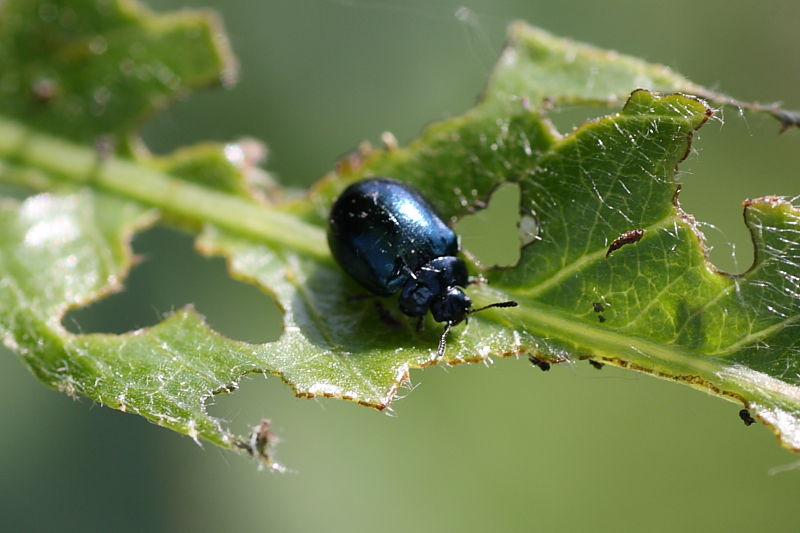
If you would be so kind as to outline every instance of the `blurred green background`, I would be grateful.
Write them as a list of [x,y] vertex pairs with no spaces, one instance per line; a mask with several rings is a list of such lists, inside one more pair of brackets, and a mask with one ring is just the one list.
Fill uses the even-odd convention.
[[[392,417],[340,401],[296,399],[278,379],[250,378],[234,396],[218,398],[211,410],[242,431],[263,416],[270,417],[282,439],[278,458],[293,470],[283,476],[258,471],[251,461],[184,438],[134,417],[72,399],[40,386],[16,357],[2,350],[0,380],[5,400],[0,405],[0,528],[4,531],[520,531],[796,531],[800,456],[784,451],[762,425],[745,428],[737,416],[738,406],[668,382],[607,367],[598,372],[585,363],[539,372],[523,360],[501,360],[492,365],[414,371],[412,395],[395,403]],[[796,37],[800,2],[681,1],[661,2],[364,0],[247,1],[149,0],[156,10],[207,5],[220,11],[241,64],[241,82],[231,89],[208,91],[177,104],[144,127],[145,140],[158,154],[199,140],[228,140],[247,135],[266,141],[271,151],[267,166],[286,184],[308,186],[362,139],[376,140],[387,129],[405,144],[428,123],[462,112],[473,103],[501,46],[506,24],[520,18],[554,32],[673,66],[695,81],[752,101],[782,100],[790,108],[800,108],[800,41]],[[682,167],[682,206],[705,222],[714,261],[726,269],[744,271],[753,255],[741,218],[741,201],[748,196],[800,194],[800,131],[778,134],[774,121],[726,110],[723,121],[712,121],[698,134],[693,154]],[[68,317],[72,330],[121,331],[150,325],[171,310],[193,301],[216,329],[242,340],[265,341],[277,336],[274,305],[254,288],[228,279],[222,261],[197,257],[188,236],[157,228],[137,237],[134,246],[147,260],[135,269],[125,292]],[[569,129],[577,117],[565,112],[555,118],[561,129]]]

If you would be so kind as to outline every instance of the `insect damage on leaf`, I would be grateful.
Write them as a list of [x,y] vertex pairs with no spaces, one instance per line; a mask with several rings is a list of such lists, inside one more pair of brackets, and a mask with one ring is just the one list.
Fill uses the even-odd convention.
[[[45,2],[8,0],[0,5],[0,181],[44,190],[22,203],[7,201],[0,206],[0,335],[44,383],[141,416],[192,437],[250,453],[274,468],[272,431],[262,422],[247,437],[235,437],[205,411],[205,402],[251,372],[279,376],[299,395],[342,398],[380,409],[387,408],[412,368],[484,360],[495,355],[531,354],[539,368],[582,356],[674,379],[744,403],[752,415],[774,428],[788,448],[800,449],[800,408],[797,318],[800,213],[790,200],[768,197],[747,202],[744,212],[757,249],[754,267],[740,276],[724,275],[709,267],[695,223],[675,204],[676,166],[687,155],[692,137],[713,112],[704,99],[674,92],[704,92],[672,71],[516,25],[481,103],[464,115],[431,126],[405,149],[386,137],[386,150],[362,149],[313,188],[307,198],[282,202],[274,188],[258,199],[251,186],[257,181],[270,188],[268,176],[252,173],[252,164],[239,165],[223,146],[200,146],[163,158],[145,157],[131,140],[141,116],[190,87],[226,79],[233,65],[217,24],[205,14],[154,15],[131,1],[54,3],[54,19],[39,16]],[[519,188],[520,233],[527,236],[514,266],[480,271],[486,281],[465,288],[476,308],[503,301],[519,302],[516,310],[488,309],[449,333],[446,353],[436,353],[441,333],[430,324],[421,329],[390,307],[357,297],[360,287],[334,263],[325,243],[325,225],[333,200],[353,182],[371,176],[391,176],[417,189],[449,225],[486,203],[493,192],[510,181]],[[232,275],[262,288],[281,307],[283,332],[275,342],[250,345],[217,334],[190,308],[179,310],[151,328],[120,335],[72,335],[59,324],[64,312],[119,288],[131,264],[129,237],[156,218],[198,234],[197,247],[204,254],[225,256]],[[561,136],[547,118],[547,101],[617,104],[621,109]],[[468,273],[476,274],[480,267],[467,260]]]

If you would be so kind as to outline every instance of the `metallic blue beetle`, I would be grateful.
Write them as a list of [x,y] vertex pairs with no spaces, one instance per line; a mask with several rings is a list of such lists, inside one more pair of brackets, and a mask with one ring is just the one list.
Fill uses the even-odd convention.
[[457,257],[458,241],[456,234],[447,226],[420,193],[410,186],[390,178],[374,177],[351,184],[338,198],[331,209],[328,228],[328,243],[334,257],[342,268],[356,281],[372,293],[381,296],[389,296],[400,291],[399,306],[403,314],[421,319],[430,310],[436,321],[447,323],[439,342],[438,356],[443,355],[447,335],[452,325],[459,323],[472,313],[491,307],[516,307],[516,302],[500,302],[475,310],[471,310],[471,301],[462,289],[469,283],[467,269],[463,260]]

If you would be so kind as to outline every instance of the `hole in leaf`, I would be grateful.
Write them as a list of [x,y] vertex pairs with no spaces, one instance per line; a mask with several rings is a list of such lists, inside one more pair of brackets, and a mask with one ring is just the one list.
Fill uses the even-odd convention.
[[133,244],[134,252],[142,261],[132,269],[122,291],[82,308],[70,311],[63,320],[65,327],[73,333],[111,333],[118,334],[157,324],[166,314],[192,303],[212,329],[230,338],[252,343],[263,343],[277,339],[281,332],[280,311],[272,299],[255,286],[230,278],[224,259],[218,257],[208,258],[201,256],[194,250],[192,237],[160,226],[137,235]]
[[[456,230],[461,239],[462,248],[483,267],[502,266],[512,266],[518,262],[520,257],[520,247],[525,238],[520,236],[520,217],[519,213],[520,195],[519,185],[515,183],[503,183],[493,193],[486,208],[462,218],[456,225]],[[530,231],[530,225],[526,223],[524,232]]]
[[553,124],[558,132],[563,135],[567,135],[586,122],[617,112],[622,105],[611,107],[580,105],[569,105],[565,104],[556,106],[546,112],[546,116]]
[[292,411],[306,407],[320,409],[316,402],[308,402],[306,398],[299,398],[293,394],[290,388],[277,376],[255,374],[242,377],[237,388],[210,396],[206,401],[206,408],[209,415],[222,420],[224,427],[239,436],[247,435],[255,424],[262,419],[275,416],[273,430],[283,434],[281,420],[294,416]]
[[[366,449],[380,449],[380,442],[367,442],[371,439],[377,440],[390,438],[384,434],[395,420],[376,410],[355,409],[351,402],[332,400],[320,397],[310,400],[296,397],[291,390],[279,377],[256,375],[242,377],[240,388],[228,393],[214,395],[206,401],[207,412],[212,416],[221,419],[224,427],[239,436],[246,436],[261,419],[270,419],[270,430],[276,437],[272,458],[292,469],[304,465],[302,471],[322,471],[327,465],[336,464],[345,454],[353,452],[354,446]],[[370,435],[366,442],[361,436],[355,443],[352,435]],[[320,462],[319,467],[311,466],[310,462]]]
[[679,199],[683,210],[695,216],[710,248],[709,258],[719,268],[730,273],[742,273],[751,266],[754,254],[750,233],[742,220],[742,203],[745,199],[771,195],[794,196],[798,194],[797,177],[800,172],[800,160],[796,157],[798,132],[793,129],[779,135],[779,125],[773,118],[753,113],[741,115],[730,107],[718,111],[717,118],[704,125],[694,137],[691,156],[680,165],[682,189]]

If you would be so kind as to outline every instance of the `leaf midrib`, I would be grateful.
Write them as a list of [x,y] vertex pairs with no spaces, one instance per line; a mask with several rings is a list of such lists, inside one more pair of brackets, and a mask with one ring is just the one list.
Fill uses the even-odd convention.
[[[184,181],[132,161],[115,156],[102,158],[90,148],[72,143],[57,137],[38,132],[0,115],[0,159],[37,168],[60,180],[109,192],[158,208],[164,213],[186,220],[199,227],[209,222],[240,235],[254,237],[262,241],[296,250],[325,263],[332,262],[323,230],[284,213],[276,208],[267,208],[259,203]],[[4,174],[0,174],[0,180],[5,180]]]
[[[274,209],[268,209],[258,203],[183,181],[137,163],[114,156],[102,159],[90,148],[65,141],[60,138],[38,132],[0,115],[0,158],[29,165],[67,182],[84,185],[121,195],[159,208],[163,211],[186,218],[199,225],[209,222],[235,232],[294,249],[329,263],[330,259],[323,230]],[[604,337],[613,351],[629,354],[638,350],[651,355],[660,354],[659,358],[674,364],[695,365],[698,356],[672,349],[660,344],[615,333],[616,337],[608,337],[610,331],[565,317],[556,321],[556,309],[545,307],[531,299],[584,268],[588,264],[601,259],[607,251],[604,247],[581,257],[545,280],[524,291],[515,291],[513,297],[533,315],[529,324],[551,324],[538,332],[545,337],[561,330],[564,338],[575,338],[576,327],[586,330],[584,337],[587,346],[597,346],[596,340]],[[671,214],[645,228],[646,235],[675,221],[675,214]],[[575,132],[557,144],[561,145],[575,138]],[[508,294],[497,299],[510,299]]]
[[[774,403],[777,395],[784,404],[800,410],[800,401],[797,397],[768,390],[746,390],[731,370],[739,367],[729,359],[691,351],[676,345],[663,344],[640,337],[623,333],[595,324],[580,320],[558,308],[527,297],[520,297],[517,293],[484,286],[474,289],[481,294],[481,301],[498,301],[514,299],[520,306],[512,310],[488,310],[481,314],[480,320],[489,319],[512,330],[523,323],[526,331],[543,339],[553,339],[572,346],[573,353],[585,353],[610,363],[680,381],[706,392],[712,391],[734,403],[747,396],[749,403],[765,402]],[[756,376],[767,375],[747,369]]]
[[[87,186],[122,196],[159,209],[180,219],[185,219],[197,226],[211,223],[236,233],[299,251],[325,263],[332,263],[323,230],[284,213],[277,207],[268,208],[256,202],[181,180],[133,161],[114,156],[103,157],[90,148],[67,141],[62,138],[39,132],[16,121],[0,115],[0,169],[11,173],[8,177],[0,171],[0,179],[18,185],[24,184],[34,188],[43,185],[31,182],[27,175],[16,176],[11,165],[3,169],[3,158],[9,163],[22,164],[32,167],[60,181]],[[559,140],[557,147],[575,140],[578,133],[591,126],[591,122]],[[632,119],[637,117],[618,114],[616,120]],[[675,116],[663,116],[662,119],[676,120]]]

